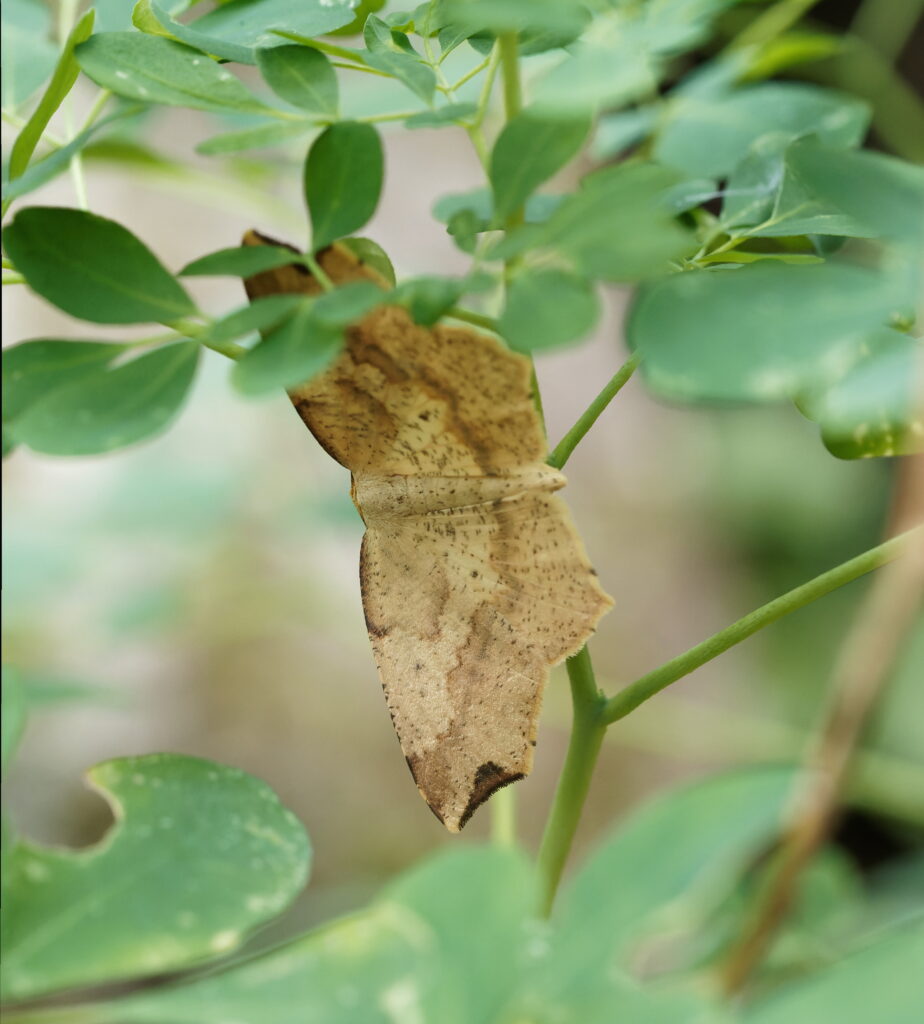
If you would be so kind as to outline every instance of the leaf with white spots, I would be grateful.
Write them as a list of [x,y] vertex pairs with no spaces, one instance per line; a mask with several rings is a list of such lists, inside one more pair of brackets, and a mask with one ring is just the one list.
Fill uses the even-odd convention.
[[858,347],[859,357],[842,376],[829,385],[800,398],[799,405],[803,412],[820,426],[824,444],[834,455],[845,459],[913,454],[924,451],[924,342],[888,328],[883,328],[865,335]]
[[787,265],[763,261],[734,269],[697,270],[673,275],[640,292],[628,318],[627,335],[631,346],[643,355],[642,371],[647,384],[657,395],[688,401],[769,401],[789,398],[819,379],[830,378],[852,360],[856,333],[886,324],[892,315],[903,312],[914,300],[914,282],[899,266],[872,270],[844,262],[810,266]]
[[423,920],[397,903],[382,902],[322,927],[270,951],[188,983],[149,990],[114,1003],[94,1007],[94,1021],[100,1024],[323,1024],[471,1024],[457,1015],[449,994],[439,988],[436,942]]
[[523,948],[534,899],[534,873],[521,852],[490,847],[454,849],[435,856],[400,877],[363,911],[322,927],[273,950],[190,983],[143,993],[103,1009],[94,1020],[122,1024],[294,1024],[469,1024],[507,1019],[503,1012],[520,980]]
[[196,342],[181,342],[165,346],[115,367],[100,363],[85,366],[77,377],[50,389],[29,404],[10,427],[13,438],[37,451],[54,455],[87,455],[111,451],[155,435],[167,427],[182,407],[194,378],[201,347]]
[[1,997],[15,1001],[69,987],[162,973],[216,957],[238,947],[251,929],[279,913],[294,898],[305,882],[310,852],[303,828],[265,784],[239,770],[181,755],[149,755],[105,762],[89,772],[89,783],[109,801],[116,821],[102,841],[84,850],[67,850],[20,841],[12,848],[6,868],[9,892],[4,911],[4,963]]
[[136,32],[113,32],[94,35],[76,49],[77,60],[84,72],[99,85],[120,95],[145,102],[209,110],[266,113],[271,109],[246,89],[227,68],[188,46],[163,38]]

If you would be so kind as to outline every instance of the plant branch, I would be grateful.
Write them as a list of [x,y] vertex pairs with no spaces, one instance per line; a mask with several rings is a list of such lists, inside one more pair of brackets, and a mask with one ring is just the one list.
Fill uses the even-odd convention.
[[542,839],[538,859],[539,887],[539,913],[546,917],[550,914],[564,867],[572,845],[606,730],[606,723],[602,714],[606,699],[597,687],[587,646],[566,662],[570,684],[574,716],[567,754]]
[[770,624],[869,572],[890,562],[906,549],[921,543],[924,525],[919,525],[807,582],[757,609],[711,637],[632,683],[607,701],[603,717],[607,724],[617,721],[665,688]]
[[[726,994],[738,993],[758,967],[793,903],[801,874],[824,842],[835,819],[860,737],[889,681],[894,664],[918,615],[924,595],[924,526],[904,533],[904,558],[896,560],[879,574],[866,594],[853,625],[844,642],[832,676],[831,700],[812,748],[809,753],[789,824],[780,848],[771,865],[768,878],[750,921],[722,969],[722,984]],[[906,462],[906,472],[899,490],[899,500],[907,497],[915,517],[924,516],[924,455]]]
[[575,424],[566,434],[548,457],[548,464],[558,469],[563,467],[574,450],[596,421],[610,402],[630,378],[638,366],[641,358],[637,353],[625,362],[579,418]]
[[449,309],[446,315],[450,317],[491,331],[497,334],[498,330],[498,323],[496,319],[482,314],[459,307],[454,306]]

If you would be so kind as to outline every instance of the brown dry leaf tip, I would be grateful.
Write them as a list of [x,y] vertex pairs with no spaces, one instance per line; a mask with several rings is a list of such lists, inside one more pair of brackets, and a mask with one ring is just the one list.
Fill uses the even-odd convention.
[[[613,602],[599,584],[564,501],[555,492],[566,484],[563,474],[545,464],[546,441],[530,395],[530,362],[489,336],[464,327],[417,327],[402,308],[382,305],[348,330],[345,350],[328,371],[289,393],[299,414],[325,450],[353,473],[352,497],[366,525],[360,560],[360,576],[366,621],[386,699],[403,750],[421,794],[448,829],[456,833],[493,791],[530,773],[541,694],[551,668],[579,650]],[[245,282],[249,298],[284,292],[318,293],[319,286],[304,268],[294,265],[256,275]],[[362,277],[386,284],[341,245],[320,252],[319,263],[336,285]],[[244,244],[279,244],[250,231]]]

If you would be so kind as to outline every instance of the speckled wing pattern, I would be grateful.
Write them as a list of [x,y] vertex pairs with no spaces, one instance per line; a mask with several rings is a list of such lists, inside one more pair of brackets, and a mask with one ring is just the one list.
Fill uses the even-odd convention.
[[[565,476],[545,464],[546,441],[531,398],[529,362],[489,336],[464,327],[418,327],[402,308],[382,305],[348,330],[345,350],[328,371],[289,392],[297,411],[326,451],[353,473],[352,496],[366,525],[360,560],[362,595],[368,631],[393,722],[416,783],[431,808],[450,831],[457,831],[496,789],[530,772],[539,707],[549,668],[580,649],[612,602],[601,588],[563,500],[555,492],[565,484]],[[245,283],[250,298],[282,292],[317,293],[318,285],[300,264],[255,275]],[[385,283],[337,244],[319,255],[321,266],[337,285],[363,277]],[[251,231],[244,244],[270,243]]]

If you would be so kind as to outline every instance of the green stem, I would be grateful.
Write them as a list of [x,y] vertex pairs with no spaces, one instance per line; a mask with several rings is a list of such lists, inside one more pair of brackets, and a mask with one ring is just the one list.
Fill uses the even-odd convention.
[[355,120],[362,123],[370,124],[400,121],[421,113],[421,110],[413,110],[394,113],[370,115],[357,117]]
[[491,331],[497,334],[498,330],[498,323],[496,319],[482,314],[459,307],[454,306],[449,309],[446,315],[450,317]]
[[493,795],[489,805],[491,812],[491,839],[494,844],[506,848],[516,847],[516,792],[513,786],[508,786]]
[[186,337],[200,342],[203,346],[222,355],[234,360],[242,358],[248,351],[245,347],[232,342],[215,342],[208,337],[208,327],[189,318],[179,318],[164,324],[173,330]]
[[750,46],[764,45],[787,30],[808,12],[820,0],[780,0],[780,2],[766,10],[752,21],[730,44],[730,48],[739,49]]
[[325,291],[331,291],[335,288],[332,280],[322,268],[312,253],[305,253],[302,258],[304,262],[311,272],[315,279]]
[[571,689],[573,712],[573,721],[567,754],[543,836],[538,857],[539,891],[539,913],[546,918],[550,914],[566,860],[570,851],[606,730],[606,723],[602,714],[606,700],[597,687],[589,653],[586,646],[566,662]]
[[473,78],[488,68],[491,62],[491,55],[477,65],[451,85],[447,86],[449,92],[454,92]]
[[559,469],[563,467],[574,450],[596,421],[610,402],[630,378],[640,363],[640,356],[634,353],[620,368],[562,439],[547,459],[548,464]]
[[603,710],[603,722],[610,724],[622,718],[665,688],[770,624],[890,561],[899,555],[912,536],[924,531],[922,524],[836,567],[759,608],[694,647],[632,683],[607,701]]

